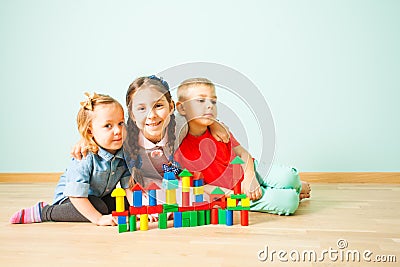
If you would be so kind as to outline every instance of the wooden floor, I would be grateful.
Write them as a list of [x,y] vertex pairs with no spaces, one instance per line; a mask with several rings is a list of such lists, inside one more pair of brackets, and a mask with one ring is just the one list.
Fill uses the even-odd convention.
[[[301,266],[400,266],[400,185],[358,184],[312,184],[312,199],[301,202],[299,209],[294,216],[281,216],[250,212],[250,227],[232,226],[210,226],[161,230],[153,229],[146,232],[137,232],[118,234],[116,227],[100,227],[87,223],[46,223],[26,225],[10,225],[8,220],[12,213],[22,207],[30,206],[40,200],[51,201],[55,183],[0,183],[0,201],[1,205],[0,226],[0,266],[136,266],[140,264],[147,266],[284,266],[292,265]],[[362,257],[365,250],[370,250],[372,254],[366,254],[373,262],[377,255],[387,261],[398,261],[394,263],[371,262],[367,264]],[[299,262],[293,262],[298,252],[300,256],[306,252],[306,259]],[[318,258],[315,262],[307,258],[314,250]],[[352,252],[361,254],[360,262],[352,262],[356,257]],[[281,259],[288,262],[279,261],[278,251],[271,256],[272,252],[282,250]],[[344,244],[348,247],[339,249]],[[152,229],[158,227],[151,224]],[[330,251],[331,255],[323,251]]]

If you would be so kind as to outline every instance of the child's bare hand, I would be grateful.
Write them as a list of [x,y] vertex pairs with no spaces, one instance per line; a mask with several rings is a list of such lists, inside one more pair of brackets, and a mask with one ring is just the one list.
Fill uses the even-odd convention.
[[221,122],[215,120],[213,124],[208,127],[210,127],[210,131],[212,135],[217,141],[221,142],[228,143],[230,139],[229,128]]
[[148,221],[151,222],[158,222],[158,216],[154,214],[149,214],[148,217]]
[[81,160],[83,156],[85,158],[88,152],[88,148],[84,140],[81,140],[73,146],[70,153],[72,157],[78,160]]
[[247,195],[250,199],[250,200],[254,201],[260,199],[262,196],[262,191],[260,185],[255,176],[251,177],[245,177],[243,181],[242,182],[242,189],[243,193]]
[[115,217],[114,217],[110,214],[108,215],[104,215],[98,220],[96,224],[99,226],[115,226],[117,225],[117,221]]

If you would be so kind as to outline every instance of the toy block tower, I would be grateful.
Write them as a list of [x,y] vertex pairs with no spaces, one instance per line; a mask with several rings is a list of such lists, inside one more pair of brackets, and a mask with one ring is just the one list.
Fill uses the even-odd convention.
[[131,189],[133,192],[133,206],[131,206],[129,210],[131,215],[130,220],[130,222],[136,221],[136,215],[140,215],[140,231],[144,231],[148,230],[148,215],[147,206],[143,206],[142,203],[142,199],[144,190],[139,184],[135,184],[135,186]]
[[117,216],[118,218],[118,225],[119,233],[125,232],[128,230],[128,226],[127,221],[128,211],[125,211],[124,198],[126,194],[125,190],[121,188],[118,188],[114,189],[111,195],[111,196],[116,198],[116,210],[112,212],[112,216]]
[[211,224],[216,224],[224,222],[225,224],[226,218],[226,214],[224,214],[226,206],[226,198],[225,193],[221,188],[217,187],[211,192],[210,199],[210,206],[211,210],[210,219]]
[[176,190],[178,187],[179,183],[175,176],[175,173],[173,172],[164,172],[164,176],[162,182],[162,186],[166,191],[166,204],[176,204]]
[[203,203],[204,201],[203,195],[204,193],[204,177],[202,173],[200,172],[193,172],[193,194],[195,199],[194,203]]
[[234,194],[240,194],[241,192],[241,183],[240,181],[242,177],[243,173],[241,165],[245,163],[239,156],[237,156],[229,163],[233,165],[233,175],[234,189],[233,187]]
[[181,176],[182,184],[182,207],[185,207],[190,206],[190,184],[191,178],[189,178],[193,176],[187,169],[184,169],[179,175],[180,178]]
[[149,205],[147,208],[147,213],[150,214],[162,213],[163,212],[163,208],[162,205],[157,205],[157,195],[156,191],[161,189],[156,183],[152,182],[153,183],[150,183],[146,189],[148,192],[149,201]]

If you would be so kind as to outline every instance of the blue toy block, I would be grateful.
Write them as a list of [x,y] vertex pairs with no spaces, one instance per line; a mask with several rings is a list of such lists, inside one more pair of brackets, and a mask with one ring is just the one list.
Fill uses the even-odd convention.
[[127,217],[125,216],[118,216],[118,225],[123,224],[127,224]]
[[233,211],[231,210],[226,210],[226,225],[228,226],[232,226],[233,224]]
[[142,191],[134,191],[133,194],[133,199],[134,205],[132,206],[137,207],[142,207]]
[[204,201],[203,198],[203,194],[199,195],[195,195],[195,202],[203,202]]
[[172,172],[165,172],[163,177],[164,177],[165,180],[175,180],[176,178],[175,174]]
[[193,187],[197,187],[205,185],[204,184],[204,180],[193,180]]
[[148,191],[149,201],[149,206],[156,206],[157,204],[156,194],[156,190],[150,190]]
[[174,226],[175,228],[179,228],[182,227],[182,212],[175,212],[173,213],[174,215]]

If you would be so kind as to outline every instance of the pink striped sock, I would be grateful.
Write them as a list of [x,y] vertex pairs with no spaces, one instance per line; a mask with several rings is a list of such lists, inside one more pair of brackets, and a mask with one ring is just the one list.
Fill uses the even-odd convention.
[[10,219],[10,223],[15,224],[22,224],[37,223],[42,222],[41,217],[41,212],[43,207],[47,205],[47,203],[43,202],[39,202],[33,206],[28,208],[22,209],[14,214]]

